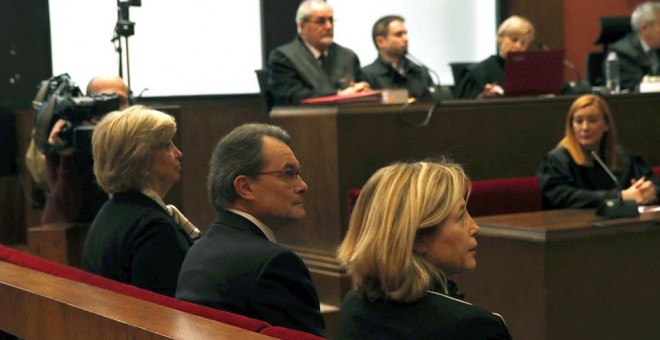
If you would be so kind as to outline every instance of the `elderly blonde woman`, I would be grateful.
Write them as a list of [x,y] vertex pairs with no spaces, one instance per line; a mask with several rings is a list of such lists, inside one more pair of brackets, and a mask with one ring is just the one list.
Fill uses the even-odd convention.
[[494,97],[500,95],[499,90],[504,83],[505,58],[509,52],[515,52],[526,51],[531,43],[534,39],[535,31],[533,26],[530,21],[523,17],[514,15],[505,20],[499,27],[497,31],[497,35],[498,53],[468,68],[459,83],[457,94],[458,98],[469,99],[488,97]]
[[470,192],[468,179],[460,166],[448,160],[410,163],[397,163],[378,170],[365,184],[353,210],[347,234],[338,251],[338,259],[345,267],[353,282],[353,290],[347,294],[341,307],[340,338],[344,339],[509,339],[510,335],[503,319],[499,316],[450,296],[446,276],[476,267],[475,255],[477,246],[476,236],[479,227],[466,211],[466,198]]
[[84,246],[83,265],[86,270],[108,278],[140,287],[163,295],[174,296],[180,267],[188,250],[199,232],[175,207],[166,205],[163,200],[170,189],[180,178],[182,152],[171,142],[176,130],[175,120],[171,116],[144,106],[132,106],[123,111],[108,113],[95,128],[92,139],[95,175],[98,183],[110,197],[102,207],[92,223]]

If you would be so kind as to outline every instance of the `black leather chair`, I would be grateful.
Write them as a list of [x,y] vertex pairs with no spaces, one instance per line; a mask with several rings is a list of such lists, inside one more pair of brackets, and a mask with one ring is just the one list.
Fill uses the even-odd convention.
[[632,29],[629,16],[619,16],[615,17],[600,17],[600,24],[601,27],[599,35],[594,44],[603,46],[601,52],[588,52],[586,58],[586,68],[587,78],[592,86],[600,86],[605,84],[603,64],[607,51],[608,45],[617,41],[633,30]]
[[255,71],[257,77],[260,89],[260,95],[266,115],[268,115],[273,105],[273,98],[268,83],[268,69],[259,69]]
[[454,85],[451,87],[451,91],[454,97],[457,97],[455,92],[457,87],[461,80],[468,67],[475,64],[475,62],[453,62],[449,63],[454,81]]

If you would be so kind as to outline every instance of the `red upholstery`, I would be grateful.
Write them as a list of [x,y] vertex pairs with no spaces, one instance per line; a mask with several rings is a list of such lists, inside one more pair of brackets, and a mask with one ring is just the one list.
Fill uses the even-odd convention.
[[[501,214],[542,210],[541,191],[540,185],[537,177],[533,176],[521,177],[471,181],[472,190],[467,204],[469,213],[473,216],[480,216]],[[360,193],[360,189],[352,189],[348,191],[349,209],[350,213]]]
[[652,167],[652,171],[653,177],[660,178],[660,165],[657,165]]
[[258,332],[259,333],[280,339],[301,340],[313,340],[324,339],[315,335],[299,331],[281,327],[277,326],[270,326]]
[[512,213],[534,211],[542,210],[541,190],[538,178],[534,176],[508,178],[472,181],[471,185],[472,187],[470,196],[468,200],[467,206],[469,213],[473,216],[480,216]]
[[192,303],[162,295],[130,285],[122,283],[54,262],[23,252],[4,246],[0,244],[0,260],[56,276],[102,288],[118,293],[154,303],[181,311],[200,316],[244,329],[256,332],[266,331],[273,334],[281,339],[321,339],[313,335],[280,327],[274,327],[266,322]]

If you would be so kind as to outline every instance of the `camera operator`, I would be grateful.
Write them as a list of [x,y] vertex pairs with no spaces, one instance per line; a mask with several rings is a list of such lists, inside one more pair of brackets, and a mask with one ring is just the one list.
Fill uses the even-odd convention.
[[[61,133],[69,123],[63,119],[58,119],[49,133],[48,143],[52,145],[57,152],[46,154],[46,167],[48,175],[48,192],[45,205],[41,219],[42,223],[72,222],[91,223],[99,209],[107,199],[107,195],[100,188],[97,184],[93,172],[93,160],[91,152],[79,152],[61,138]],[[119,98],[119,110],[125,109],[128,105],[128,95],[129,89],[121,78],[117,76],[97,76],[89,82],[86,91],[87,96],[102,94],[116,94]],[[102,116],[92,117],[86,120],[82,124],[95,125]]]

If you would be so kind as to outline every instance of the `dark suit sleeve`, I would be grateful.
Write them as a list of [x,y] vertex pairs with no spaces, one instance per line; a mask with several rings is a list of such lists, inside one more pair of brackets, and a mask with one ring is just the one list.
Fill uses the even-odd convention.
[[131,284],[165,295],[175,297],[177,280],[182,263],[189,247],[178,233],[177,227],[172,222],[162,218],[158,218],[141,227],[139,232],[136,236],[131,252],[132,256],[131,271]]
[[485,313],[464,319],[458,324],[458,333],[456,338],[463,339],[475,339],[473,340],[486,339],[492,340],[499,339],[503,339],[507,340],[512,338],[503,319],[498,315],[486,313]]
[[591,190],[578,187],[575,175],[570,171],[569,160],[558,153],[550,152],[543,160],[537,172],[541,187],[545,209],[577,208],[596,207],[607,197],[612,196],[616,197],[616,192],[605,190]]
[[252,307],[262,320],[267,320],[274,325],[300,330],[321,336],[325,334],[325,326],[319,308],[319,301],[308,271],[303,262],[292,252],[280,252],[269,260],[259,276],[256,288],[257,295],[252,302]]
[[268,80],[270,90],[273,96],[275,105],[285,105],[298,104],[302,99],[327,95],[336,94],[336,92],[326,92],[317,91],[311,84],[307,84],[301,77],[298,71],[293,63],[285,54],[278,50],[271,51],[269,62],[269,75]]
[[[619,62],[620,85],[622,89],[636,90],[640,83],[644,75],[644,71],[639,64],[636,56],[630,53],[627,53],[623,51],[615,51],[617,55]],[[607,54],[606,54],[603,61],[603,78],[605,76],[607,61]]]

